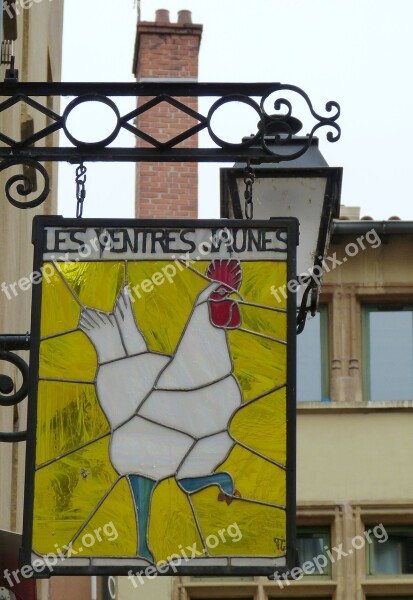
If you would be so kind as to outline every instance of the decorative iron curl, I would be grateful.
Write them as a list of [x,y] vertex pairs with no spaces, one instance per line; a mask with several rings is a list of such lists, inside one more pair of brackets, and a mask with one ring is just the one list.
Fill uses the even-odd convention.
[[[13,206],[23,209],[33,208],[42,204],[48,196],[50,191],[50,182],[49,175],[44,166],[34,159],[21,157],[23,158],[4,159],[0,164],[0,172],[15,166],[27,167],[30,172],[13,175],[6,181],[5,188],[5,192],[8,200]],[[24,201],[18,198],[24,198],[37,191],[38,183],[34,178],[37,171],[41,174],[43,186],[37,197],[29,201]],[[16,198],[16,192],[19,197]]]
[[22,383],[19,389],[11,395],[3,395],[4,392],[10,394],[13,387],[13,383],[10,377],[6,376],[3,376],[3,384],[0,388],[0,406],[12,406],[18,404],[27,396],[28,390],[28,365],[21,357],[14,353],[6,350],[0,350],[0,360],[6,361],[17,367],[21,374],[22,378]]
[[295,152],[286,154],[276,152],[273,146],[282,146],[292,140],[293,132],[290,126],[286,122],[280,121],[276,124],[280,127],[285,128],[287,135],[283,138],[278,135],[267,137],[265,136],[265,132],[273,127],[274,123],[272,122],[268,122],[263,126],[262,131],[261,143],[263,148],[271,155],[281,160],[293,160],[305,154],[311,145],[315,132],[322,127],[329,126],[335,129],[337,133],[335,137],[331,131],[327,132],[327,137],[328,141],[333,142],[337,141],[340,137],[341,133],[340,127],[334,122],[317,123],[306,137],[300,137],[302,144],[299,150]]
[[[331,130],[327,132],[326,136],[328,141],[333,143],[339,140],[341,136],[341,131],[340,127],[336,122],[340,115],[340,107],[338,103],[334,101],[330,101],[326,103],[325,108],[327,112],[336,111],[330,116],[323,116],[317,113],[314,109],[311,101],[307,94],[300,88],[290,85],[282,85],[281,87],[269,91],[261,97],[260,108],[262,115],[261,131],[262,133],[261,139],[262,147],[270,154],[282,160],[292,160],[299,157],[305,153],[311,145],[315,132],[322,127],[329,127],[335,130],[335,135]],[[285,106],[288,112],[280,114],[269,114],[265,108],[265,103],[271,95],[283,91],[290,91],[298,94],[304,99],[313,118],[319,121],[313,127],[310,133],[303,137],[303,145],[298,151],[287,155],[284,153],[277,153],[273,146],[280,146],[288,144],[292,139],[294,132],[289,123],[292,117],[292,103],[286,98],[277,98],[274,102],[274,110],[279,111]],[[277,129],[285,132],[285,136],[276,135],[272,137],[270,148],[265,138],[267,134],[272,130],[276,124]]]
[[262,146],[267,152],[274,153],[274,151],[269,148],[266,142],[266,138],[268,139],[271,135],[271,143],[278,145],[284,145],[290,143],[293,137],[295,130],[289,120],[291,119],[290,115],[284,115],[283,121],[277,117],[272,118],[272,117],[260,124],[260,137]]
[[277,99],[274,103],[274,110],[280,111],[283,106],[287,107],[288,111],[286,114],[284,113],[280,115],[268,115],[264,108],[265,97],[261,102],[261,109],[263,113],[267,118],[276,120],[280,119],[281,120],[292,116],[292,105],[290,101],[285,98],[281,98]]
[[[340,115],[340,107],[338,103],[334,101],[328,101],[325,106],[326,111],[329,112],[336,108],[336,113],[328,117],[323,116],[317,113],[314,109],[311,101],[308,95],[299,87],[287,84],[283,84],[275,89],[270,90],[261,97],[260,107],[263,113],[267,118],[273,116],[267,113],[264,107],[266,101],[273,93],[285,91],[291,91],[301,96],[305,101],[312,116],[318,121],[323,122],[336,121]],[[274,106],[275,110],[280,110],[281,104],[286,105],[291,107],[291,103],[285,98],[282,98],[275,100]]]
[[[0,375],[0,406],[14,406],[20,403],[27,396],[28,392],[29,369],[25,360],[10,350],[28,350],[30,345],[30,337],[27,333],[26,335],[0,335],[0,361],[6,361],[16,366],[20,373],[22,378],[22,382],[19,389],[12,393],[14,387],[13,380],[8,376],[4,375]],[[27,436],[27,431],[19,431],[10,433],[0,432],[0,442],[16,442],[25,441]]]
[[[257,144],[268,154],[281,161],[292,160],[302,156],[310,148],[316,131],[322,127],[331,127],[335,132],[328,131],[326,137],[329,142],[335,142],[340,139],[341,131],[339,126],[336,122],[340,115],[340,108],[337,102],[331,100],[325,104],[326,111],[334,114],[327,116],[319,115],[314,109],[310,99],[306,93],[298,87],[290,85],[281,85],[274,88],[268,89],[261,97],[259,102],[249,95],[243,94],[230,94],[224,95],[215,102],[209,110],[206,121],[208,132],[212,140],[220,147],[224,149],[246,149]],[[232,143],[220,138],[213,129],[212,120],[215,113],[220,107],[231,102],[245,104],[256,112],[259,119],[257,132],[249,137],[244,137],[241,142]],[[292,141],[294,136],[301,128],[301,122],[293,116],[293,103],[285,97],[276,98],[273,105],[275,111],[284,111],[280,113],[268,113],[264,105],[272,94],[278,94],[284,91],[294,92],[304,99],[313,118],[317,120],[310,133],[300,138],[301,145],[298,150],[296,144],[293,152],[288,146]],[[284,147],[284,151],[277,152],[277,147]]]

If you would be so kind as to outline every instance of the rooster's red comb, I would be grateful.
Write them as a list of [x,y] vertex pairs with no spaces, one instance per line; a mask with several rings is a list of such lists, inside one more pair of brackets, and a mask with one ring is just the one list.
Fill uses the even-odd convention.
[[230,259],[216,259],[211,262],[206,271],[206,276],[212,280],[221,282],[228,285],[232,289],[238,290],[241,284],[242,274],[241,266],[238,260]]

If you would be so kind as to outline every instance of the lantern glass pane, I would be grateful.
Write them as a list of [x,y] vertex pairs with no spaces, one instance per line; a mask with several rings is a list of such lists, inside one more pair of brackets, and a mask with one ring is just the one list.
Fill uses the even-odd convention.
[[[320,226],[324,205],[327,180],[325,177],[267,177],[257,176],[253,185],[254,218],[267,220],[273,217],[294,217],[298,219],[300,224],[300,241],[297,253],[297,274],[308,274],[314,263]],[[238,186],[242,199],[245,186],[242,179],[238,179]]]

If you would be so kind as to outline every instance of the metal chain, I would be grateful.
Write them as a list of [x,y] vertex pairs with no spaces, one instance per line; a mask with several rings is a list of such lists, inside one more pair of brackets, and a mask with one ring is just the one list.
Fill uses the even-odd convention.
[[248,163],[248,165],[244,170],[244,182],[246,187],[244,192],[245,204],[245,217],[249,220],[253,219],[253,193],[252,195],[253,189],[253,184],[255,180],[255,175],[253,170]]
[[86,174],[87,168],[83,165],[82,161],[76,169],[76,196],[77,200],[76,215],[77,218],[81,218],[83,213],[83,205],[86,195],[86,189],[85,185],[87,178]]

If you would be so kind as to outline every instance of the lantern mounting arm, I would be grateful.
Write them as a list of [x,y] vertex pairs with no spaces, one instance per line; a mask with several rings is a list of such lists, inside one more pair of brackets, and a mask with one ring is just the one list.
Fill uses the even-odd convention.
[[[321,286],[314,281],[311,277],[308,282],[301,301],[300,306],[297,307],[297,322],[296,331],[297,335],[303,332],[308,314],[309,312],[313,317],[315,314],[317,309],[318,299],[318,291]],[[311,296],[311,302],[310,306],[307,305],[309,296]]]
[[[317,131],[325,126],[328,130],[326,136],[328,141],[335,142],[340,138],[341,131],[337,121],[340,115],[340,105],[332,101],[326,103],[324,116],[315,111],[310,99],[302,89],[292,85],[279,83],[210,83],[172,82],[96,83],[21,82],[9,78],[0,84],[0,116],[7,111],[21,111],[21,106],[25,105],[34,122],[46,117],[46,127],[32,131],[22,139],[14,139],[0,129],[0,172],[18,166],[23,167],[23,175],[12,175],[6,182],[5,189],[8,200],[17,208],[32,208],[44,202],[50,191],[49,176],[42,162],[67,162],[77,165],[81,162],[219,162],[248,161],[253,164],[294,160],[307,152]],[[80,104],[100,102],[113,112],[115,124],[111,133],[98,142],[88,142],[76,138],[70,130],[69,117]],[[257,129],[251,136],[248,131],[240,132],[240,143],[233,143],[223,139],[217,130],[215,118],[221,106],[243,104],[257,114]],[[154,115],[161,103],[169,104],[171,121],[180,112],[190,117],[193,123],[169,140],[155,138],[140,127],[139,117],[154,108]],[[292,98],[305,107],[314,125],[298,147],[289,144],[295,134]],[[135,136],[136,144],[129,147],[116,147],[111,145],[124,130]],[[182,147],[181,143],[196,136],[203,131],[209,139],[207,147]],[[135,98],[137,108],[123,115],[116,101],[121,97]],[[72,99],[60,114],[51,108],[52,104],[49,99],[54,97]],[[55,147],[55,132],[63,131],[71,145]],[[205,109],[195,110],[193,98],[201,99]],[[27,197],[36,190],[37,197],[28,201]],[[41,183],[32,181],[40,176]]]
[[[22,380],[19,390],[14,391],[14,384],[12,378],[7,375],[0,374],[0,406],[15,406],[25,399],[28,393],[28,366],[25,360],[15,353],[15,351],[30,349],[30,334],[0,334],[0,361],[8,362],[13,365],[19,370]],[[0,442],[8,443],[26,441],[27,435],[27,431],[8,432],[0,432]]]

